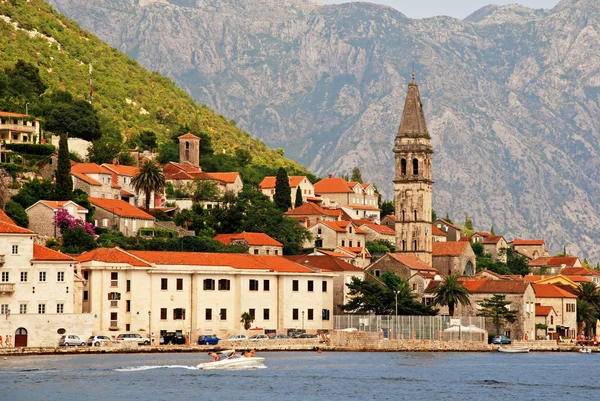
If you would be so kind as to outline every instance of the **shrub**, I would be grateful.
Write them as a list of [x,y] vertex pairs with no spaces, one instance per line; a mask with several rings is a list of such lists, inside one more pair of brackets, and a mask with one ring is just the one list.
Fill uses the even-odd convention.
[[56,152],[56,148],[52,145],[48,144],[39,144],[17,143],[7,144],[5,146],[7,149],[17,153],[31,155],[49,156]]

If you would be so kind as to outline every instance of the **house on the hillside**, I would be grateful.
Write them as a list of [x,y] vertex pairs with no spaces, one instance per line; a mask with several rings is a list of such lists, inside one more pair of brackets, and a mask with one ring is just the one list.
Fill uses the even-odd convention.
[[558,336],[565,338],[574,338],[577,334],[577,296],[554,285],[550,284],[532,284],[536,298],[536,305],[545,306],[551,306],[557,314],[556,319],[553,325],[548,326],[548,331],[553,337],[553,339],[558,339]]
[[226,245],[236,245],[244,247],[248,249],[248,253],[252,255],[283,255],[283,244],[268,235],[263,233],[246,232],[235,234],[217,234],[214,239]]
[[583,267],[578,257],[574,256],[551,256],[547,257],[540,257],[534,260],[528,262],[532,274],[543,274],[548,275],[565,274],[561,271],[565,268],[572,268],[574,267],[579,268]]
[[380,222],[381,225],[384,225],[395,231],[396,227],[396,217],[394,213],[390,214],[392,215],[388,215],[382,218]]
[[507,259],[507,255],[506,250],[508,248],[508,244],[502,236],[491,236],[486,238],[482,241],[484,252],[489,253],[493,260],[503,262],[501,263],[506,263]]
[[461,276],[463,275],[470,276],[474,275],[476,271],[476,256],[469,242],[461,241],[454,241],[452,242],[432,242],[432,249],[433,266],[440,274],[444,275],[455,274]]
[[[295,205],[297,191],[299,186],[302,195],[302,199],[304,203],[311,199],[315,199],[314,188],[313,184],[308,179],[306,176],[288,176],[291,193],[291,201],[292,205]],[[263,179],[259,185],[259,190],[272,201],[275,193],[276,177],[274,176],[268,176]]]
[[73,180],[73,189],[80,189],[87,193],[90,197],[109,199],[121,199],[121,188],[118,183],[112,172],[106,168],[94,163],[77,163],[72,164],[70,172]]
[[[555,333],[555,327],[558,320],[558,316],[556,312],[552,306],[541,306],[540,304],[536,304],[535,309],[535,320],[536,328],[538,324],[548,327],[543,331],[548,333],[548,337],[549,336]],[[536,339],[546,339],[545,336],[540,334],[540,330],[536,329]]]
[[386,272],[391,272],[405,280],[410,286],[412,291],[421,296],[431,280],[436,278],[441,279],[436,269],[430,266],[414,255],[402,253],[388,253],[371,264],[365,270],[375,277],[379,277]]
[[473,243],[482,243],[486,238],[494,236],[490,233],[486,232],[475,232],[471,237],[470,241]]
[[332,250],[339,246],[344,247],[364,247],[366,243],[366,233],[352,222],[344,221],[319,221],[310,226],[308,229],[311,233],[313,238],[313,242],[306,242],[303,248],[323,248]]
[[[145,207],[146,201],[146,197],[144,191],[137,192],[132,184],[133,178],[139,174],[139,168],[135,167],[106,163],[100,166],[111,172],[113,180],[120,188],[120,199],[125,201],[137,207]],[[150,207],[160,206],[162,196],[153,192],[150,196]]]
[[103,228],[115,228],[120,232],[126,236],[136,236],[140,228],[154,227],[155,218],[151,215],[140,209],[120,199],[107,199],[90,197],[88,199],[95,209],[95,226]]
[[302,223],[307,228],[319,221],[336,221],[341,220],[341,214],[339,210],[325,209],[313,203],[304,203],[303,205],[288,211],[283,214],[287,217],[294,218]]
[[442,219],[437,219],[433,223],[437,228],[446,233],[446,238],[448,242],[460,241],[461,235],[461,228],[454,224]]
[[56,215],[59,209],[64,209],[68,211],[70,215],[77,219],[85,221],[88,213],[88,210],[72,201],[58,201],[40,200],[25,210],[29,219],[29,228],[36,232],[38,235],[46,237],[60,237],[61,234],[54,223]]
[[366,241],[370,241],[383,240],[395,245],[395,234],[396,234],[394,230],[384,225],[380,225],[372,222],[366,222],[360,225],[360,227],[366,234]]
[[447,242],[447,233],[439,228],[435,225],[432,225],[432,241],[435,242]]
[[[334,208],[346,206],[357,206],[364,205],[374,207],[378,207],[378,196],[375,192],[374,187],[370,184],[364,184],[353,182],[349,182],[341,178],[335,178],[330,175],[326,178],[321,180],[314,185],[315,194],[319,196],[323,202],[321,206]],[[375,210],[371,213],[375,216]],[[360,218],[364,218],[362,215]]]
[[7,144],[14,143],[36,143],[38,138],[40,137],[40,120],[36,118],[33,118],[26,114],[15,113],[0,111],[0,141]]
[[520,239],[518,238],[508,244],[513,250],[517,254],[525,257],[529,260],[534,260],[540,257],[549,256],[549,254],[545,246],[545,240],[538,240],[534,239],[532,240]]

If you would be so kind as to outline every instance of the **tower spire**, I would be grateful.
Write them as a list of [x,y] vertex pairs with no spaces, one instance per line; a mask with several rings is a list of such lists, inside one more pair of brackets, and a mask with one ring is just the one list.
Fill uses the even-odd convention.
[[411,81],[408,85],[406,100],[397,137],[420,138],[430,139],[430,137],[425,120],[418,86],[415,80],[415,73],[413,72]]

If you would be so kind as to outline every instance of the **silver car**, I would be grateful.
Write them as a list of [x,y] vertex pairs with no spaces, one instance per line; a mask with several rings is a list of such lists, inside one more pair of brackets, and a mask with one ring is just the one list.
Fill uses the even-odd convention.
[[269,340],[269,338],[267,335],[263,334],[257,334],[249,338],[250,341],[258,341]]
[[247,335],[243,334],[239,334],[230,337],[222,341],[243,341],[248,340],[248,339]]
[[81,340],[79,336],[75,335],[64,335],[60,338],[59,342],[59,346],[83,346],[85,345],[85,341]]
[[88,346],[100,346],[112,342],[111,338],[107,336],[92,336],[88,338],[87,343]]

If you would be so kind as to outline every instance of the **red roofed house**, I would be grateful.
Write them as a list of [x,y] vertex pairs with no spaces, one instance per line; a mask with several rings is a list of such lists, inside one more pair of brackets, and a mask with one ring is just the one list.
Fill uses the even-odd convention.
[[60,230],[57,230],[56,226],[54,223],[56,213],[60,209],[64,209],[68,211],[70,215],[79,220],[85,221],[88,213],[87,209],[71,201],[54,201],[40,200],[28,208],[26,210],[29,220],[29,228],[36,232],[36,234],[45,237],[60,237]]
[[252,255],[283,255],[283,244],[264,233],[243,232],[238,234],[217,234],[214,239],[226,245],[239,245],[248,248],[248,253]]
[[[428,265],[415,255],[400,253],[388,253],[368,266],[366,270],[375,277],[379,277],[386,272],[391,272],[404,279],[411,287],[412,291],[421,297],[425,289],[433,277],[437,276],[437,270],[431,266]],[[424,275],[417,275],[417,273],[427,273]]]
[[432,242],[432,249],[433,266],[440,274],[444,275],[453,274],[471,276],[475,274],[476,270],[476,257],[469,242],[461,241],[454,241],[452,242]]
[[[333,285],[332,289],[334,302],[333,312],[335,316],[344,313],[339,306],[346,304],[349,300],[349,289],[346,284],[351,283],[354,277],[363,280],[365,275],[364,270],[345,261],[337,257],[329,255],[316,256],[314,255],[302,255],[298,256],[286,256],[285,258],[308,268],[334,272]],[[323,287],[323,289],[331,290]],[[322,286],[326,286],[324,283]]]
[[39,119],[30,117],[29,115],[9,112],[0,111],[0,140],[3,143],[35,143],[40,134],[40,123]]
[[485,252],[489,253],[493,260],[502,262],[506,264],[507,258],[506,249],[508,248],[508,244],[502,236],[490,236],[485,238],[482,242],[483,246]]
[[366,241],[370,241],[383,240],[387,241],[391,244],[395,245],[395,231],[387,226],[377,224],[373,222],[366,222],[360,225],[360,227],[366,234]]
[[577,296],[554,285],[550,284],[532,284],[535,293],[537,305],[554,307],[553,308],[557,315],[554,325],[548,327],[548,332],[556,340],[559,335],[563,338],[574,338],[577,334]]
[[447,233],[439,228],[435,225],[432,225],[432,241],[435,242],[447,242]]
[[583,267],[577,256],[550,256],[548,257],[540,257],[534,260],[528,262],[530,269],[533,274],[542,274],[546,275],[563,274],[562,269],[569,267]]
[[385,225],[395,231],[396,222],[397,222],[396,216],[392,213],[391,215],[388,215],[382,218],[380,224]]
[[550,256],[545,246],[544,240],[529,240],[521,239],[517,238],[508,245],[513,249],[513,251],[525,257],[529,260],[533,260],[545,256]]
[[12,336],[11,345],[18,347],[54,347],[57,343],[57,329],[66,328],[84,336],[92,334],[92,315],[81,315],[81,305],[83,281],[76,273],[76,262],[69,256],[34,243],[36,235],[33,231],[18,226],[0,209],[0,311],[2,323],[1,333],[5,341],[7,335]]
[[319,221],[336,221],[340,220],[341,213],[336,210],[328,209],[323,208],[313,203],[308,202],[298,207],[288,211],[284,213],[285,216],[297,219],[306,219],[309,226]]
[[364,247],[366,243],[366,233],[352,222],[344,221],[320,221],[311,225],[308,229],[312,234],[314,242],[306,242],[303,248],[323,248],[332,250],[339,246],[346,247]]
[[[335,178],[330,175],[326,178],[321,180],[314,185],[314,190],[316,195],[320,196],[323,200],[322,206],[336,208],[346,206],[369,206],[377,208],[377,217],[379,212],[378,205],[378,196],[375,192],[374,187],[370,184],[364,184],[353,182],[349,182],[341,178]],[[352,217],[363,219],[365,216]],[[376,214],[374,209],[370,214]]]
[[121,199],[121,188],[118,183],[112,172],[106,168],[94,163],[76,163],[72,164],[70,172],[73,179],[73,189],[81,189],[91,197],[110,199]]
[[486,238],[491,237],[492,237],[492,234],[488,232],[475,232],[471,237],[471,242],[479,242],[479,243],[483,242]]
[[437,219],[433,224],[439,229],[446,233],[447,240],[448,242],[459,241],[461,237],[461,228],[454,224],[442,219]]
[[600,271],[595,270],[582,267],[564,267],[560,272],[560,274],[572,280],[574,279],[580,282],[585,281],[581,278],[586,278],[591,280],[596,286],[600,286]]
[[[471,293],[469,305],[456,305],[455,310],[455,316],[477,316],[480,310],[480,303],[496,294],[505,295],[505,299],[511,302],[509,309],[518,311],[516,322],[506,324],[501,330],[500,334],[505,335],[513,340],[523,340],[526,334],[529,339],[535,338],[535,312],[536,296],[531,284],[525,281],[499,280],[484,279],[476,280],[468,279],[461,282]],[[425,291],[424,298],[424,303],[431,303],[436,288],[443,281],[431,281]],[[491,319],[486,319],[486,327],[490,334],[496,334]],[[447,307],[441,307],[439,314],[443,315],[448,313]]]
[[122,200],[95,198],[90,196],[89,200],[95,208],[95,225],[102,228],[109,228],[114,227],[120,232],[127,236],[136,236],[140,228],[154,227],[155,218],[151,215],[140,209]]
[[[100,166],[111,172],[113,180],[120,188],[120,199],[125,201],[137,207],[145,207],[145,193],[136,191],[132,184],[132,180],[139,172],[139,168],[137,167],[105,163]],[[162,195],[153,193],[151,192],[150,207],[156,207],[161,205]]]
[[[292,205],[295,205],[297,190],[300,187],[303,202],[306,203],[309,198],[314,198],[315,196],[313,184],[308,179],[306,176],[288,176],[291,192]],[[259,190],[272,201],[275,193],[276,176],[266,176],[259,185]]]
[[[556,312],[552,306],[542,306],[536,303],[535,310],[535,319],[536,327],[538,323],[544,325],[548,328],[544,331],[544,335],[540,335],[540,330],[536,328],[536,339],[543,339],[550,338],[550,334],[555,332],[555,328],[558,317]],[[548,334],[548,337],[545,335]]]
[[319,330],[332,330],[333,280],[336,273],[328,269],[309,268],[279,256],[258,256],[245,254],[141,251],[127,251],[114,248],[93,250],[77,257],[83,272],[88,277],[86,310],[95,315],[95,335],[116,335],[123,332],[151,332],[156,341],[164,331],[181,331],[190,338],[195,339],[201,334],[214,334],[222,338],[245,331],[239,318],[245,311],[254,317],[253,328],[282,333],[304,327],[307,332],[315,333]]

